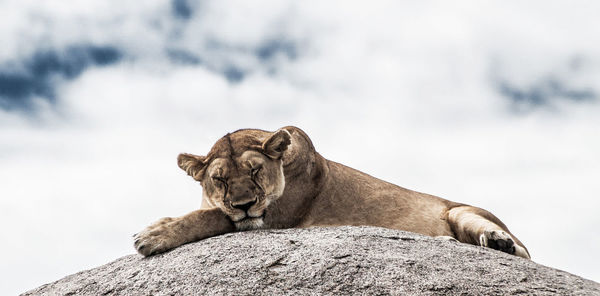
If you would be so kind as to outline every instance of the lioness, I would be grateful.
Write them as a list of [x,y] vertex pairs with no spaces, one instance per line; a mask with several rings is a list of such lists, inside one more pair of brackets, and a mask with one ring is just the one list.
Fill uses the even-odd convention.
[[183,153],[178,156],[178,166],[203,186],[202,208],[181,217],[161,219],[134,236],[134,245],[138,252],[145,256],[161,253],[187,243],[228,232],[266,228],[281,228],[347,225],[369,225],[409,231],[431,236],[439,236],[453,238],[461,242],[488,247],[529,259],[528,251],[500,220],[486,210],[450,201],[434,196],[409,190],[381,180],[346,166],[323,158],[315,149],[309,137],[300,128],[289,126],[274,132],[251,129],[243,129],[226,135],[216,142],[206,157]]

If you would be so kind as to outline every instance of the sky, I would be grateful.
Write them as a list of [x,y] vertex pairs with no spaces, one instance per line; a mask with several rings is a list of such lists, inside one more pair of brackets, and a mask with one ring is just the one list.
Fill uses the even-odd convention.
[[135,252],[131,235],[161,217],[182,215],[200,207],[201,187],[176,166],[176,156],[182,152],[205,154],[219,137],[243,127],[273,130],[292,124],[308,132],[321,155],[404,187],[491,210],[528,248],[534,261],[600,282],[600,231],[600,115],[600,3],[593,1],[203,1],[182,0],[137,2],[109,0],[69,1],[5,0],[0,2],[0,129],[0,223],[4,225],[0,256],[1,294],[15,294]]

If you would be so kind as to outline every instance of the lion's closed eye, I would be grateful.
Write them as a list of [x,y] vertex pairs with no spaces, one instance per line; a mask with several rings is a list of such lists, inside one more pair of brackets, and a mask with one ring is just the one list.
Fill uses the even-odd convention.
[[211,177],[216,186],[221,187],[227,187],[227,182],[226,178],[225,178],[218,176],[214,176],[212,177]]
[[255,178],[257,177],[259,172],[261,171],[262,167],[263,166],[258,166],[256,167],[251,169],[251,176],[253,179],[257,179]]

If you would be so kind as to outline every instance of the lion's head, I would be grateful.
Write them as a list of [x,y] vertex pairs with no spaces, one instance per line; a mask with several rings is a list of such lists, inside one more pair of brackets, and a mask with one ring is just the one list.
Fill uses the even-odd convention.
[[178,166],[200,183],[203,188],[203,196],[209,206],[220,208],[234,223],[237,229],[244,230],[262,228],[266,207],[282,195],[285,187],[282,157],[291,142],[291,134],[283,128],[274,133],[258,130],[241,130],[227,135],[216,142],[207,156],[201,156],[185,153],[178,156]]

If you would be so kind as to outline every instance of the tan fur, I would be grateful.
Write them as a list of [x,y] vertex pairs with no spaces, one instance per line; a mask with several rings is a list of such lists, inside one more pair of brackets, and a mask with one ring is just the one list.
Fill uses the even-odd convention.
[[201,209],[179,218],[166,218],[152,225],[135,236],[135,247],[142,254],[146,256],[166,251],[185,243],[232,231],[265,228],[283,228],[346,225],[364,225],[377,226],[414,232],[432,236],[455,238],[461,242],[489,247],[526,258],[530,257],[526,248],[497,217],[482,209],[452,202],[438,197],[409,190],[376,178],[338,163],[326,159],[316,152],[310,139],[301,129],[289,126],[274,132],[248,129],[236,131],[218,140],[206,156],[179,154],[178,166],[203,185],[203,200]]

